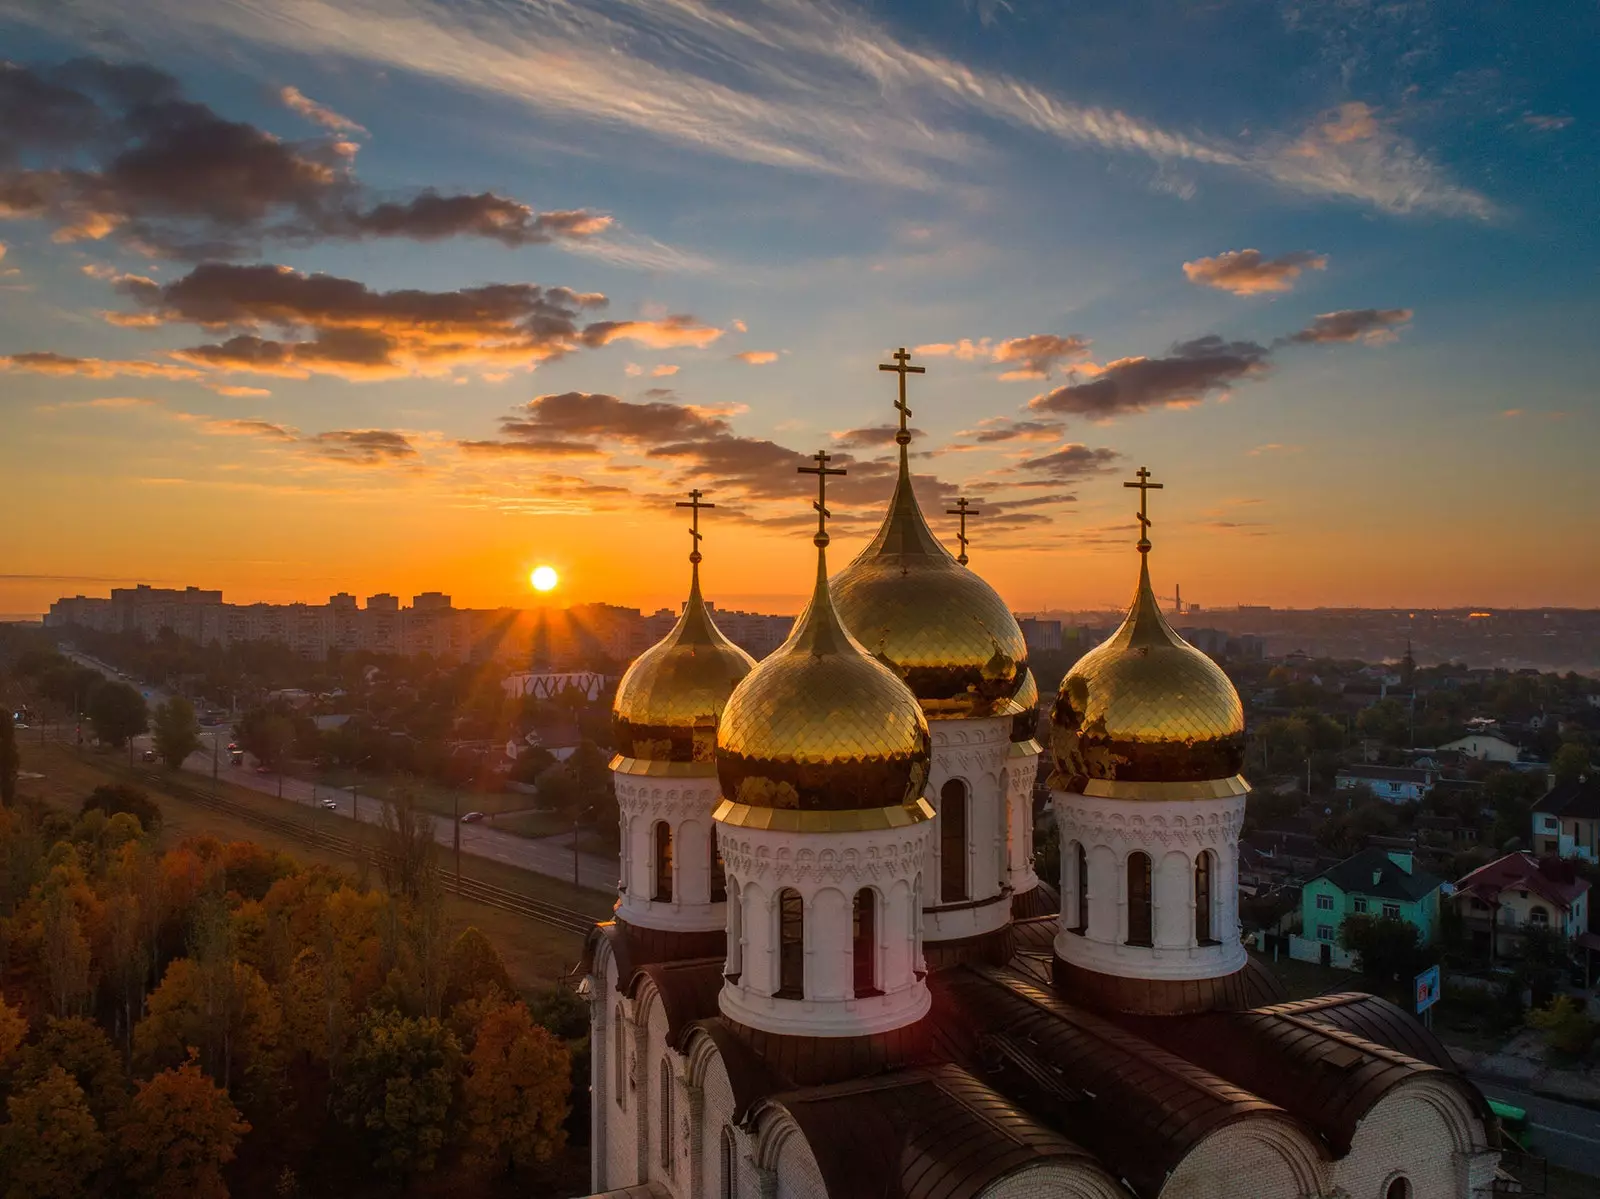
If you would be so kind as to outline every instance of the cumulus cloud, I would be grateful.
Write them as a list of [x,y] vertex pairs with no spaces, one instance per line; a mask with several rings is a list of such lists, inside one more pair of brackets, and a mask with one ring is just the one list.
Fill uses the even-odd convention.
[[120,376],[180,380],[192,380],[200,377],[200,372],[190,368],[139,360],[114,360],[68,356],[47,350],[0,356],[0,369],[58,376],[75,376],[94,379],[107,379]]
[[204,420],[200,424],[201,431],[214,436],[253,437],[291,447],[301,456],[357,466],[368,466],[401,463],[416,459],[420,456],[408,437],[398,432],[380,429],[334,430],[306,435],[293,426],[257,418],[217,418]]
[[1327,257],[1311,251],[1295,251],[1267,259],[1257,249],[1243,249],[1183,263],[1184,274],[1191,282],[1241,295],[1288,292],[1304,269],[1323,270],[1327,264]]
[[732,357],[749,365],[757,366],[770,364],[776,361],[779,356],[777,352],[764,350],[749,350],[736,353]]
[[914,353],[936,357],[953,357],[962,361],[986,361],[1009,367],[998,376],[1004,381],[1045,379],[1065,363],[1087,357],[1090,345],[1088,339],[1072,335],[1031,334],[997,341],[990,338],[964,339],[954,342],[926,344],[916,347]]
[[[843,448],[869,449],[882,448],[896,444],[898,424],[868,427],[845,431],[834,432],[830,435],[836,444]],[[923,436],[922,431],[912,427],[909,431],[913,439]]]
[[1412,310],[1403,308],[1379,309],[1368,308],[1343,310],[1318,315],[1309,326],[1283,339],[1289,343],[1306,344],[1347,343],[1359,341],[1369,345],[1383,344],[1397,339],[1398,328],[1408,323],[1413,315]]
[[1058,439],[1066,429],[1060,422],[1035,420],[1014,420],[1005,416],[982,419],[974,428],[962,431],[956,436],[970,439],[981,445],[985,445],[1016,441],[1052,441]]
[[1106,418],[1160,406],[1190,406],[1215,393],[1225,393],[1233,384],[1266,373],[1269,349],[1252,341],[1227,341],[1213,334],[1174,345],[1168,355],[1159,358],[1129,357],[1091,368],[1079,367],[1079,373],[1092,376],[1077,380],[1031,399],[1030,406],[1036,412]]
[[584,310],[605,306],[605,296],[531,284],[493,284],[440,292],[407,289],[380,292],[354,280],[263,264],[244,266],[212,261],[167,284],[129,277],[116,286],[139,307],[129,323],[151,325],[187,323],[234,337],[173,352],[180,361],[204,367],[294,377],[320,373],[352,379],[390,378],[410,374],[440,374],[455,368],[527,367],[584,348],[627,338],[650,345],[697,345],[716,339],[721,331],[696,324],[691,316],[672,316],[659,320],[582,323]]
[[1050,453],[1023,460],[1017,464],[1019,469],[1048,477],[1052,482],[1066,482],[1108,472],[1123,455],[1109,448],[1092,448],[1082,443],[1069,443]]
[[654,399],[641,402],[624,400],[610,394],[574,392],[540,395],[501,421],[502,435],[515,440],[531,440],[547,438],[602,438],[634,443],[657,444],[689,437],[726,435],[732,431],[726,419],[689,405]]
[[461,235],[487,237],[512,246],[591,237],[609,226],[609,217],[581,211],[538,213],[524,204],[489,193],[445,197],[429,190],[404,199],[375,202],[350,170],[354,146],[346,137],[350,123],[288,88],[283,100],[331,131],[329,136],[302,142],[285,141],[251,124],[224,119],[207,105],[185,98],[176,79],[153,68],[83,59],[46,69],[0,63],[0,216],[40,218],[54,225],[56,241],[72,242],[116,237],[144,253],[186,259],[237,257],[252,252],[265,238],[344,239],[399,237],[428,240]]
[[294,86],[284,86],[278,95],[284,105],[309,121],[333,132],[366,134],[367,130],[358,123],[307,97]]

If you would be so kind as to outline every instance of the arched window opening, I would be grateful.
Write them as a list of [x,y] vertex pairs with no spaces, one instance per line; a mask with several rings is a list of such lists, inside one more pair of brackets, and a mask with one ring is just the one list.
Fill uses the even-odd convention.
[[1080,935],[1087,933],[1089,918],[1088,867],[1086,851],[1082,843],[1074,841],[1071,846],[1072,860],[1075,872],[1076,916],[1076,924],[1072,931]]
[[1151,861],[1148,855],[1142,852],[1135,852],[1129,855],[1126,865],[1128,902],[1127,907],[1127,945],[1149,946],[1153,944],[1152,932]]
[[1214,945],[1218,941],[1214,928],[1212,905],[1214,881],[1214,854],[1209,850],[1204,850],[1197,857],[1194,870],[1195,908],[1195,941],[1201,945]]
[[998,859],[999,871],[997,877],[1001,885],[1008,883],[1014,832],[1014,826],[1011,796],[1009,792],[1009,772],[1003,770],[1000,775],[999,794],[999,801],[1002,807],[1002,835],[1000,839]]
[[1529,924],[1541,927],[1549,927],[1550,915],[1547,909],[1540,905],[1534,905],[1529,909],[1528,920]]
[[1390,1182],[1385,1192],[1385,1199],[1412,1199],[1413,1192],[1409,1181],[1403,1177],[1398,1177]]
[[726,913],[726,952],[725,977],[736,984],[742,972],[742,952],[743,894],[736,881],[732,889]]
[[625,1098],[627,1087],[627,1049],[625,1037],[623,1012],[620,1003],[613,1010],[613,1045],[612,1043],[615,1100],[619,1108],[626,1108]]
[[710,901],[714,903],[725,902],[727,898],[727,887],[725,865],[720,849],[716,825],[712,824],[709,836],[709,858],[711,863],[710,880]]
[[863,888],[856,893],[852,907],[852,948],[854,992],[857,997],[881,994],[877,977],[878,940],[877,935],[877,906],[876,893],[870,888]]
[[652,899],[659,902],[670,902],[673,897],[673,839],[670,825],[664,821],[654,824],[654,877]]
[[669,1175],[673,1172],[674,1158],[672,1151],[672,1121],[673,1092],[670,1066],[664,1059],[659,1066],[660,1093],[659,1114],[659,1164]]
[[737,1199],[737,1165],[736,1156],[737,1150],[735,1138],[732,1128],[724,1125],[720,1139],[720,1181],[719,1194],[722,1199]]
[[794,889],[783,889],[778,897],[779,937],[779,985],[776,997],[799,999],[804,997],[804,914],[802,897]]
[[941,882],[941,903],[959,902],[969,898],[967,876],[968,793],[966,785],[961,780],[953,779],[946,782],[941,789],[939,814],[941,827],[940,862]]

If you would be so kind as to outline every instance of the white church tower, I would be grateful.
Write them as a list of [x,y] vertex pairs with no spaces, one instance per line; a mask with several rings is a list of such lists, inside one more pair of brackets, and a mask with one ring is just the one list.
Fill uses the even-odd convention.
[[826,569],[826,480],[842,473],[819,451],[816,466],[800,469],[819,478],[816,582],[810,601],[784,644],[752,670],[732,693],[718,728],[717,764],[723,799],[715,814],[728,877],[727,958],[719,1006],[724,1016],[751,1029],[782,1035],[843,1037],[883,1033],[916,1022],[930,1007],[920,943],[922,883],[934,813],[923,796],[929,764],[929,726],[916,699],[895,673],[871,656],[846,630],[833,606]]
[[932,761],[927,797],[937,813],[928,879],[922,902],[924,935],[934,965],[1002,948],[1001,935],[1010,923],[1015,888],[1033,876],[1020,867],[1032,807],[1019,810],[1012,778],[1030,767],[1013,755],[1013,721],[1022,709],[1013,698],[1027,679],[1026,648],[1018,623],[1001,597],[965,564],[967,503],[960,502],[962,555],[958,560],[932,533],[916,500],[909,469],[906,376],[926,369],[910,365],[904,348],[879,369],[899,373],[898,477],[884,522],[868,546],[832,580],[832,591],[844,626],[872,655],[896,672],[916,696],[928,721],[932,740]]
[[618,752],[611,764],[621,823],[621,876],[616,918],[634,927],[672,933],[710,933],[725,927],[726,884],[711,817],[719,798],[716,765],[717,722],[734,688],[754,667],[753,659],[718,630],[703,602],[700,586],[699,512],[711,508],[697,488],[681,506],[692,510],[689,596],[679,620],[667,636],[636,659],[621,679],[613,706],[613,729]]
[[1219,666],[1172,631],[1160,611],[1150,584],[1147,491],[1160,488],[1142,467],[1131,486],[1141,489],[1140,573],[1131,609],[1113,636],[1080,659],[1063,681],[1052,717],[1053,799],[1062,844],[1061,928],[1055,940],[1058,976],[1065,973],[1078,993],[1110,996],[1122,1010],[1175,1010],[1204,992],[1159,984],[1227,980],[1247,965],[1237,913],[1237,843],[1245,807],[1243,712],[1238,693]]

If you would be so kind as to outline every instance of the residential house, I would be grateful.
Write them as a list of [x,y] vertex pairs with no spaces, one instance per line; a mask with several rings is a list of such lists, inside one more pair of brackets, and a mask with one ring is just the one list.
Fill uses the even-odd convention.
[[1418,866],[1411,851],[1373,847],[1363,850],[1323,872],[1304,886],[1301,899],[1302,933],[1290,941],[1291,957],[1352,970],[1355,965],[1354,956],[1340,947],[1340,932],[1347,916],[1362,915],[1400,919],[1418,929],[1422,943],[1432,941],[1438,927],[1442,880]]
[[1412,767],[1350,766],[1339,770],[1336,775],[1336,789],[1352,790],[1365,785],[1379,798],[1391,803],[1419,801],[1427,795],[1438,777],[1435,770]]
[[1600,780],[1581,778],[1576,781],[1555,786],[1536,802],[1532,811],[1532,844],[1536,853],[1564,858],[1580,858],[1591,863],[1600,862]]
[[1456,751],[1476,760],[1512,764],[1519,760],[1522,751],[1518,745],[1497,734],[1485,732],[1472,732],[1467,735],[1442,744],[1436,748],[1442,751]]
[[1537,858],[1525,852],[1513,852],[1470,872],[1457,883],[1455,898],[1476,952],[1493,960],[1520,942],[1522,931],[1529,926],[1559,929],[1569,939],[1587,932],[1589,881],[1578,877],[1571,863],[1552,857]]

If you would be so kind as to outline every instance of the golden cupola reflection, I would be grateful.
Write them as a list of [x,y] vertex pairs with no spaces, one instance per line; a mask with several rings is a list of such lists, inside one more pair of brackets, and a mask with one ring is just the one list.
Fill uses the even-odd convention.
[[818,454],[818,468],[800,468],[819,475],[817,574],[812,595],[785,643],[756,666],[733,691],[718,727],[717,765],[724,801],[716,816],[723,823],[824,830],[911,823],[932,817],[932,811],[922,796],[929,768],[930,736],[927,722],[914,696],[896,674],[874,659],[848,632],[832,602],[826,570],[825,486],[827,475],[844,472],[826,467],[827,455]]
[[[1036,679],[1030,669],[1025,669],[1021,683],[1011,699],[1015,714],[1013,718],[1011,741],[1018,744],[1032,742],[1036,736],[1040,704],[1040,694]],[[1036,752],[1039,747],[1035,743],[1033,748]]]
[[[905,405],[905,373],[922,369],[906,365],[904,350],[895,355],[899,365],[882,367],[901,373],[898,477],[883,525],[865,549],[832,579],[832,591],[840,616],[853,635],[877,658],[897,671],[919,700],[928,718],[961,719],[1015,714],[1011,699],[1026,672],[1026,645],[1011,610],[991,586],[954,557],[930,530],[914,494],[908,460],[910,410]],[[965,518],[972,512],[963,501],[961,508],[965,554]]]
[[[1149,523],[1141,501],[1140,575],[1134,600],[1124,621],[1110,638],[1080,659],[1064,678],[1052,714],[1051,751],[1055,772],[1054,787],[1076,792],[1109,793],[1105,783],[1182,784],[1211,783],[1230,791],[1242,789],[1241,771],[1244,753],[1244,719],[1240,696],[1220,666],[1173,631],[1159,609],[1150,582],[1148,564],[1149,541],[1142,531]],[[1141,471],[1141,483],[1128,486],[1159,487],[1145,482],[1149,473]],[[1165,791],[1146,788],[1144,794],[1164,798]]]
[[617,767],[637,773],[714,774],[718,721],[736,685],[754,668],[754,659],[720,632],[706,607],[700,590],[698,511],[715,506],[703,503],[697,489],[689,501],[678,506],[693,508],[690,593],[682,613],[668,635],[637,658],[621,679],[613,706],[613,731],[618,753]]

